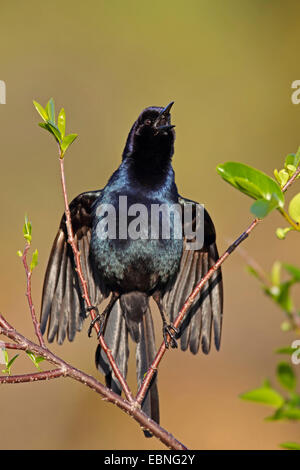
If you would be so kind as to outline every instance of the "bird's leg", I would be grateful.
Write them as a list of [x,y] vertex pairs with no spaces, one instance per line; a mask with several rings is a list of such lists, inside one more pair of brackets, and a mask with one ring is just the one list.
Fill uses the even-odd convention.
[[177,333],[179,333],[179,329],[177,328],[171,323],[168,324],[162,310],[160,311],[163,323],[163,335],[166,348],[170,347],[169,346],[169,343],[167,339],[167,335],[169,335],[171,339],[170,343],[172,348],[177,348],[178,344],[175,338]]
[[91,337],[92,330],[95,324],[98,322],[100,328],[97,337],[98,339],[101,334],[103,334],[105,324],[108,317],[110,313],[112,308],[117,300],[120,296],[118,293],[113,292],[110,300],[108,304],[102,313],[100,315],[98,308],[93,306],[87,308],[86,311],[88,311],[95,310],[97,313],[96,317],[91,321],[88,331],[88,336]]
[[[170,344],[172,348],[177,348],[178,346],[177,342],[175,338],[177,333],[179,333],[179,329],[175,327],[172,323],[168,323],[166,319],[165,314],[158,295],[154,294],[153,297],[158,306],[161,316],[163,324],[163,336],[166,348],[169,348],[169,344]],[[168,341],[168,336],[169,334],[171,340],[170,343]]]

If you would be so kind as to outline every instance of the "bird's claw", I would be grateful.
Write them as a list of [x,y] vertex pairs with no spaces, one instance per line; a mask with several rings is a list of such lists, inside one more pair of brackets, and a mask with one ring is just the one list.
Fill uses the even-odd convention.
[[[169,348],[169,344],[170,344],[172,348],[177,348],[178,346],[177,342],[175,338],[176,334],[180,333],[179,332],[179,329],[177,328],[172,324],[164,324],[163,327],[163,335],[166,348]],[[170,343],[168,340],[167,334],[168,335],[170,336]]]
[[88,312],[92,311],[90,310],[95,310],[97,313],[96,317],[92,320],[89,326],[88,331],[88,337],[91,337],[91,335],[93,328],[97,322],[99,322],[99,326],[100,328],[98,334],[97,332],[97,336],[98,340],[100,336],[103,332],[103,331],[105,316],[99,314],[99,311],[97,307],[93,306],[86,308],[87,313]]

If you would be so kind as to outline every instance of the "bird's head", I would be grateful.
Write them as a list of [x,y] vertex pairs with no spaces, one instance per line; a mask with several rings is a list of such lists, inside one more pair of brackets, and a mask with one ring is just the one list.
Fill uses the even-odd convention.
[[175,138],[174,125],[171,124],[171,118],[170,111],[174,102],[170,102],[166,107],[149,107],[144,109],[132,127],[127,140],[123,155],[123,159],[130,156],[146,159],[159,154],[163,157],[171,158],[174,150],[174,142]]

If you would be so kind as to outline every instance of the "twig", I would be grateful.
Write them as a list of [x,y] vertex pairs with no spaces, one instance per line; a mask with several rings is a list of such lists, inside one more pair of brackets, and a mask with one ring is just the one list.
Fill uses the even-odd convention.
[[[0,348],[3,349],[21,350],[26,350],[26,346],[24,345],[12,343],[8,343],[6,342],[0,341]],[[1,330],[4,331],[6,330]],[[1,333],[4,334],[6,333]]]
[[[262,219],[255,218],[250,225],[227,249],[214,265],[200,281],[189,296],[177,316],[174,322],[174,327],[179,328],[184,318],[200,292],[206,283],[212,276],[215,272],[233,252],[250,234]],[[138,403],[142,403],[149,387],[152,381],[154,375],[157,371],[159,364],[167,349],[164,341],[158,351],[142,382],[137,394],[136,399]],[[300,165],[294,174],[281,190],[284,192],[290,187],[300,173]],[[168,342],[170,342],[170,338],[168,338]]]
[[38,338],[39,342],[42,347],[45,347],[45,343],[42,335],[40,329],[40,324],[36,318],[35,309],[32,299],[31,292],[31,281],[32,271],[29,269],[27,261],[27,253],[30,247],[30,243],[28,242],[27,241],[22,257],[22,259],[26,275],[27,284],[26,295],[28,302],[35,331],[35,333]]
[[273,283],[271,283],[271,279],[268,274],[253,257],[251,257],[247,251],[240,246],[237,251],[247,264],[250,267],[256,272],[258,278],[262,284],[266,286],[269,286]]
[[0,384],[6,384],[19,383],[32,382],[42,380],[47,380],[51,379],[58,378],[64,375],[64,373],[62,369],[52,369],[54,370],[43,371],[36,373],[31,373],[19,375],[15,375],[11,376],[12,375],[4,376],[0,376]]

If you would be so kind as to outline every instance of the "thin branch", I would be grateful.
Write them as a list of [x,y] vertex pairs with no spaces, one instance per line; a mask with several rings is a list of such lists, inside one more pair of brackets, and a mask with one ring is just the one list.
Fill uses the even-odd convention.
[[267,272],[265,272],[265,271],[255,259],[251,257],[247,251],[241,247],[238,247],[238,252],[250,268],[251,266],[256,273],[258,278],[263,285],[269,286],[273,283],[271,283],[271,279]]
[[[59,369],[54,369],[54,374],[74,379],[87,386],[103,396],[105,400],[116,405],[121,409],[134,418],[138,422],[142,429],[147,429],[164,444],[169,448],[176,450],[186,450],[186,447],[171,434],[160,426],[141,410],[139,404],[135,402],[131,403],[115,393],[93,377],[67,363],[47,349],[29,340],[14,329],[0,313],[0,333],[6,336],[17,343],[23,345],[27,351],[28,349],[35,354],[41,356],[49,362],[56,365]],[[4,380],[0,380],[0,383],[9,383],[30,382],[36,380],[42,380],[44,372],[40,373],[26,374],[22,376],[5,376]],[[50,376],[53,371],[46,371]],[[24,380],[19,377],[27,377]]]
[[[8,343],[6,342],[0,341],[0,348],[3,349],[21,350],[26,350],[26,346],[24,345],[12,343]],[[5,331],[4,329],[3,331]],[[3,334],[5,334],[4,332]]]
[[64,373],[62,369],[55,369],[53,370],[43,371],[36,373],[31,373],[19,375],[0,376],[0,384],[6,384],[21,383],[38,381],[43,380],[47,380],[61,377],[65,374]]
[[295,172],[292,176],[283,187],[282,190],[284,192],[288,189],[289,185],[290,187],[296,179],[300,173],[300,166],[298,166],[297,170]]
[[[190,308],[196,299],[199,293],[207,282],[215,272],[233,252],[250,234],[254,229],[263,219],[255,218],[250,225],[227,249],[214,265],[200,281],[189,296],[177,316],[174,322],[174,327],[179,328]],[[158,351],[142,382],[137,394],[136,399],[138,403],[142,403],[153,378],[157,371],[159,364],[163,357],[167,349],[164,341]],[[284,192],[290,187],[300,173],[300,165],[294,174],[281,190]],[[167,341],[170,342],[170,336]]]
[[[69,206],[68,201],[64,169],[64,158],[60,157],[61,178],[63,193],[65,207],[66,223],[68,234],[68,241],[71,246],[74,255],[77,274],[81,284],[83,292],[82,296],[89,308],[92,307],[87,286],[87,282],[84,277],[81,264],[80,253],[77,247],[74,237]],[[107,356],[114,373],[120,384],[128,401],[133,403],[134,399],[127,383],[120,371],[111,352],[104,339],[103,335],[99,335],[99,342],[101,347]],[[98,313],[94,310],[90,310],[91,319],[94,320]],[[99,334],[100,330],[97,321],[94,325],[97,335]]]
[[31,292],[31,281],[32,271],[29,269],[27,261],[27,254],[30,247],[30,243],[28,242],[27,241],[22,257],[22,259],[26,275],[27,284],[26,295],[28,302],[35,331],[35,333],[38,338],[39,342],[42,347],[45,347],[45,343],[40,329],[40,324],[36,318],[35,309],[32,299]]

